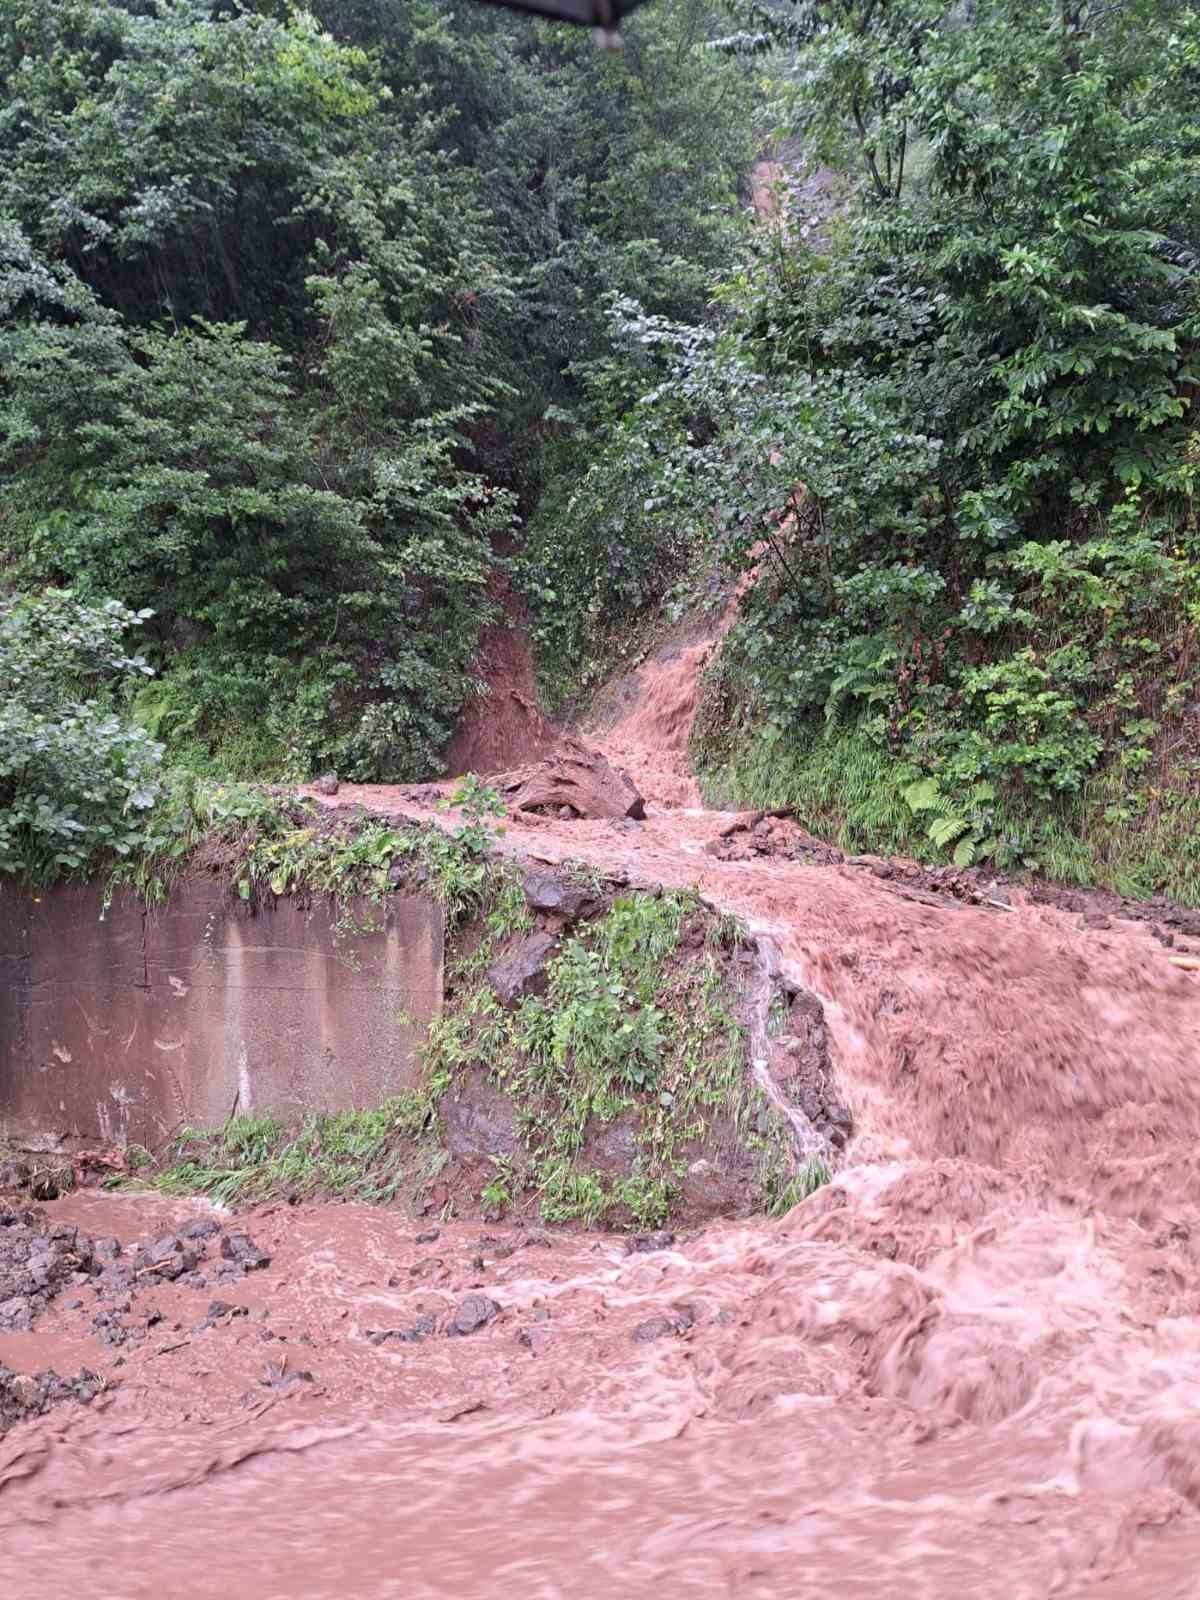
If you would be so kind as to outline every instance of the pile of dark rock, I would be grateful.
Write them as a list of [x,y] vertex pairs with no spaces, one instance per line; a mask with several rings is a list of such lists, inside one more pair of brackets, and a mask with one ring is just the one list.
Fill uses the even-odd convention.
[[0,1331],[28,1331],[51,1300],[65,1290],[91,1288],[101,1304],[93,1328],[109,1343],[124,1343],[131,1333],[120,1321],[140,1293],[177,1281],[193,1289],[234,1282],[269,1266],[271,1258],[243,1229],[225,1228],[214,1218],[200,1218],[154,1240],[125,1247],[114,1237],[91,1238],[74,1224],[55,1220],[37,1206],[0,1205]]
[[52,1222],[37,1207],[0,1204],[0,1330],[28,1331],[45,1305],[66,1286],[87,1284],[100,1270],[90,1240],[71,1224]]
[[93,1253],[101,1264],[95,1286],[101,1308],[93,1322],[94,1329],[106,1343],[118,1345],[144,1340],[149,1325],[144,1319],[125,1320],[139,1292],[177,1281],[189,1288],[204,1289],[213,1284],[230,1284],[270,1265],[271,1257],[240,1229],[224,1230],[213,1217],[192,1221],[176,1232],[164,1235],[151,1243],[134,1245],[126,1251],[115,1238],[93,1241]]
[[[115,1237],[92,1237],[74,1224],[54,1218],[38,1205],[0,1202],[0,1332],[31,1330],[56,1297],[76,1294],[65,1302],[70,1309],[83,1309],[80,1291],[91,1290],[97,1307],[90,1326],[104,1343],[116,1347],[141,1344],[165,1318],[154,1305],[134,1306],[141,1295],[174,1282],[195,1289],[234,1282],[270,1265],[271,1257],[243,1229],[222,1226],[215,1218],[200,1218],[151,1241],[125,1246]],[[66,1379],[49,1370],[32,1375],[17,1373],[0,1363],[0,1434],[22,1419],[38,1416],[62,1400],[92,1401],[105,1387],[104,1380],[88,1370]],[[209,1312],[239,1312],[215,1301]]]
[[845,860],[843,852],[816,839],[785,811],[766,812],[754,811],[737,815],[704,845],[705,852],[719,860],[733,862],[748,862],[766,857],[805,862],[816,865],[833,865]]
[[51,1370],[34,1375],[19,1374],[0,1363],[0,1435],[18,1422],[43,1414],[53,1405],[69,1399],[89,1404],[105,1387],[104,1379],[85,1369],[75,1378],[61,1378]]

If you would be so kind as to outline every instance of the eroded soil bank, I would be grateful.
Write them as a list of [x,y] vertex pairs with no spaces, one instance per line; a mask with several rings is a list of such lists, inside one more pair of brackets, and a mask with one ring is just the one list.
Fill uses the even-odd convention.
[[[1194,976],[1173,964],[1192,934],[1112,914],[1096,918],[1013,891],[978,898],[813,853],[768,851],[730,860],[706,849],[735,819],[651,801],[644,823],[531,818],[511,826],[502,847],[551,864],[574,857],[637,882],[693,887],[777,945],[785,977],[820,1000],[832,1067],[855,1128],[832,1183],[777,1222],[724,1222],[640,1248],[611,1235],[431,1223],[360,1205],[274,1205],[236,1221],[270,1263],[224,1285],[134,1284],[125,1313],[141,1336],[106,1345],[95,1327],[100,1290],[90,1281],[57,1292],[31,1331],[0,1334],[0,1360],[14,1371],[96,1372],[106,1386],[89,1404],[71,1398],[12,1428],[0,1448],[0,1585],[15,1592],[214,1597],[244,1590],[271,1597],[589,1596],[890,1597],[900,1585],[921,1596],[1013,1600],[1110,1593],[1128,1600],[1192,1600],[1200,1567],[1200,1024]],[[89,1235],[152,1241],[208,1211],[135,1195],[81,1194],[41,1208]],[[426,795],[344,787],[332,801],[437,817]]]

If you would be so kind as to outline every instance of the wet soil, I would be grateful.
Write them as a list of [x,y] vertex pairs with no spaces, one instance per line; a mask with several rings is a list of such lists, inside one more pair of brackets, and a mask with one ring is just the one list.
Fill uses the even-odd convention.
[[[636,884],[690,885],[774,944],[795,1011],[791,1048],[763,1065],[800,1109],[848,1132],[833,1182],[778,1221],[726,1222],[633,1249],[625,1239],[436,1224],[356,1205],[269,1206],[236,1221],[270,1262],[215,1293],[175,1278],[137,1296],[146,1337],[113,1348],[95,1330],[94,1289],[60,1289],[29,1332],[0,1333],[0,1360],[12,1370],[96,1371],[104,1392],[16,1424],[0,1444],[0,1593],[299,1597],[650,1596],[891,1600],[898,1588],[934,1600],[1120,1596],[1120,1600],[1194,1600],[1200,1544],[1200,991],[1155,930],[1193,936],[1160,916],[1085,924],[1078,904],[1014,886],[913,877],[905,863],[854,862],[774,849],[733,860],[705,848],[738,819],[664,803],[630,758],[631,773],[651,801],[643,824],[547,820],[508,832],[501,846],[548,865],[575,858]],[[153,1240],[210,1213],[138,1195],[78,1194],[43,1208],[91,1237]],[[330,800],[454,823],[424,791],[343,788]],[[608,747],[645,748],[631,726]]]
[[498,620],[483,628],[472,669],[482,688],[464,709],[446,755],[446,772],[452,777],[471,772],[490,775],[542,756],[555,746],[558,735],[541,710],[525,608],[503,571],[495,570],[489,583],[489,597],[499,610]]

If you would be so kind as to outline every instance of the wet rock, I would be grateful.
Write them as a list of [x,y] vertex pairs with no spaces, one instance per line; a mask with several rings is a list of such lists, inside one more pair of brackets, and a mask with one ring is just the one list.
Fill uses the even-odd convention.
[[826,1029],[824,1011],[821,1001],[810,991],[793,984],[788,1012],[788,1027],[791,1035],[823,1051],[826,1045]]
[[196,1268],[199,1260],[199,1254],[193,1249],[186,1247],[179,1235],[166,1235],[158,1239],[145,1251],[140,1251],[134,1261],[135,1274],[139,1277],[152,1276],[171,1281]]
[[287,1393],[304,1384],[315,1382],[314,1374],[309,1369],[300,1369],[293,1372],[287,1372],[282,1363],[266,1362],[267,1376],[260,1380],[261,1385],[279,1393]]
[[714,838],[706,842],[703,848],[707,854],[724,861],[743,862],[772,857],[815,864],[834,864],[844,859],[840,851],[814,838],[785,812],[748,812],[731,819]]
[[624,1114],[610,1122],[602,1123],[590,1131],[587,1149],[588,1159],[605,1170],[627,1173],[631,1171],[640,1151],[640,1124],[633,1115]]
[[679,1337],[695,1326],[696,1316],[694,1307],[685,1303],[676,1306],[668,1313],[644,1320],[635,1327],[632,1335],[634,1342],[649,1343],[664,1337]]
[[525,938],[516,949],[490,966],[486,973],[486,981],[503,1005],[511,1005],[524,996],[545,994],[548,985],[548,964],[556,949],[558,941],[552,934],[536,933]]
[[581,817],[601,819],[632,817],[641,820],[645,815],[644,800],[627,775],[612,767],[600,752],[588,749],[576,740],[566,737],[548,757],[529,766],[490,778],[512,810],[557,812],[565,805]]
[[660,1230],[634,1234],[626,1242],[626,1250],[628,1254],[649,1253],[671,1248],[675,1243],[675,1235],[669,1231]]
[[[773,1078],[787,1098],[800,1109],[811,1124],[834,1148],[842,1149],[852,1132],[853,1122],[850,1112],[838,1099],[829,1049],[829,1038],[822,1002],[809,991],[793,982],[785,986],[789,997],[787,1021],[788,1035],[772,1042],[769,1066]],[[895,997],[885,992],[880,1004],[881,1012],[899,1009]]]
[[377,1346],[393,1341],[407,1343],[420,1342],[436,1333],[438,1324],[435,1316],[427,1315],[417,1320],[411,1327],[404,1329],[368,1331],[366,1335],[370,1343]]
[[743,1204],[749,1172],[748,1159],[740,1146],[738,1133],[730,1119],[715,1118],[710,1125],[709,1138],[703,1147],[706,1152],[689,1161],[679,1184],[679,1210],[693,1222],[733,1213]]
[[220,1233],[220,1225],[214,1218],[201,1218],[187,1224],[178,1231],[181,1239],[189,1241],[204,1241]]
[[340,783],[336,773],[330,772],[321,775],[316,779],[313,786],[318,794],[329,797],[336,796],[340,788]]
[[15,1373],[8,1380],[9,1397],[18,1408],[24,1411],[33,1411],[39,1398],[39,1385],[34,1377]]
[[19,1421],[45,1413],[53,1405],[69,1399],[87,1403],[103,1390],[105,1382],[95,1374],[84,1368],[76,1378],[63,1379],[50,1370],[32,1376],[17,1373],[0,1363],[0,1433]]
[[550,1345],[554,1336],[551,1329],[543,1325],[520,1329],[516,1336],[516,1342],[536,1357],[542,1355]]
[[588,887],[572,882],[565,873],[551,871],[535,871],[526,876],[524,885],[527,904],[532,910],[560,917],[569,922],[599,908],[600,898]]
[[459,1158],[498,1157],[513,1158],[521,1152],[523,1145],[515,1120],[512,1102],[489,1079],[484,1071],[473,1071],[460,1080],[456,1094],[444,1097],[440,1109],[446,1143],[452,1155]]
[[178,1253],[169,1257],[157,1267],[157,1275],[168,1281],[173,1281],[194,1273],[199,1263],[200,1255],[193,1249],[184,1249]]
[[221,1254],[224,1259],[234,1263],[245,1271],[261,1270],[270,1265],[272,1257],[260,1248],[246,1233],[239,1231],[232,1231],[222,1236],[221,1247]]
[[416,1277],[432,1277],[438,1275],[444,1267],[444,1262],[442,1258],[434,1257],[427,1257],[413,1264],[409,1269],[410,1275]]
[[248,1316],[248,1308],[244,1305],[227,1303],[221,1300],[214,1300],[208,1305],[205,1317],[206,1324],[212,1325],[233,1317]]
[[495,1301],[484,1295],[470,1295],[456,1308],[447,1330],[450,1337],[467,1337],[488,1324],[498,1315],[500,1308]]
[[33,1308],[29,1297],[17,1295],[0,1303],[0,1329],[26,1331],[32,1326],[33,1316]]
[[72,1224],[49,1222],[41,1211],[31,1207],[22,1211],[5,1207],[0,1213],[0,1313],[0,1326],[30,1328],[45,1305],[59,1291],[71,1285],[80,1286],[90,1281],[89,1273],[95,1268],[91,1240]]
[[126,1343],[129,1335],[121,1319],[121,1312],[114,1308],[99,1313],[92,1321],[92,1329],[104,1344],[119,1347]]
[[0,1163],[0,1190],[20,1190],[28,1187],[31,1175],[29,1166],[24,1161],[12,1160]]
[[415,1238],[415,1244],[422,1245],[436,1242],[440,1236],[440,1230],[437,1228],[432,1228],[417,1234]]

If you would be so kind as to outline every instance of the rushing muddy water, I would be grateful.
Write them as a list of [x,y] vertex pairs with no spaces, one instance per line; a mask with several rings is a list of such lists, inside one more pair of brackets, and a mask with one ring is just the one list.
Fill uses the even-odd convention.
[[[1097,928],[1013,894],[1011,907],[943,907],[913,902],[863,866],[716,861],[701,849],[724,819],[698,810],[654,808],[636,834],[598,823],[532,822],[504,842],[542,859],[584,858],[644,882],[691,884],[777,942],[787,971],[821,996],[857,1132],[836,1182],[777,1223],[721,1225],[652,1253],[629,1253],[620,1239],[442,1227],[419,1243],[420,1223],[362,1206],[277,1206],[244,1222],[273,1262],[220,1294],[247,1311],[207,1318],[212,1292],[170,1284],[138,1299],[146,1336],[117,1355],[89,1334],[93,1291],[60,1295],[35,1334],[0,1336],[0,1362],[44,1364],[35,1350],[100,1371],[111,1387],[89,1409],[66,1403],[0,1441],[0,1593],[105,1597],[393,1597],[575,1596],[922,1597],[1189,1599],[1200,1594],[1200,1015],[1196,984],[1139,925]],[[85,1194],[46,1208],[99,1232],[143,1238],[188,1212],[157,1199]],[[451,1338],[447,1320],[472,1295],[491,1303],[475,1332]],[[337,801],[411,810],[394,792],[344,788]],[[650,723],[606,736],[632,762]],[[685,683],[673,681],[677,712],[687,715]]]

